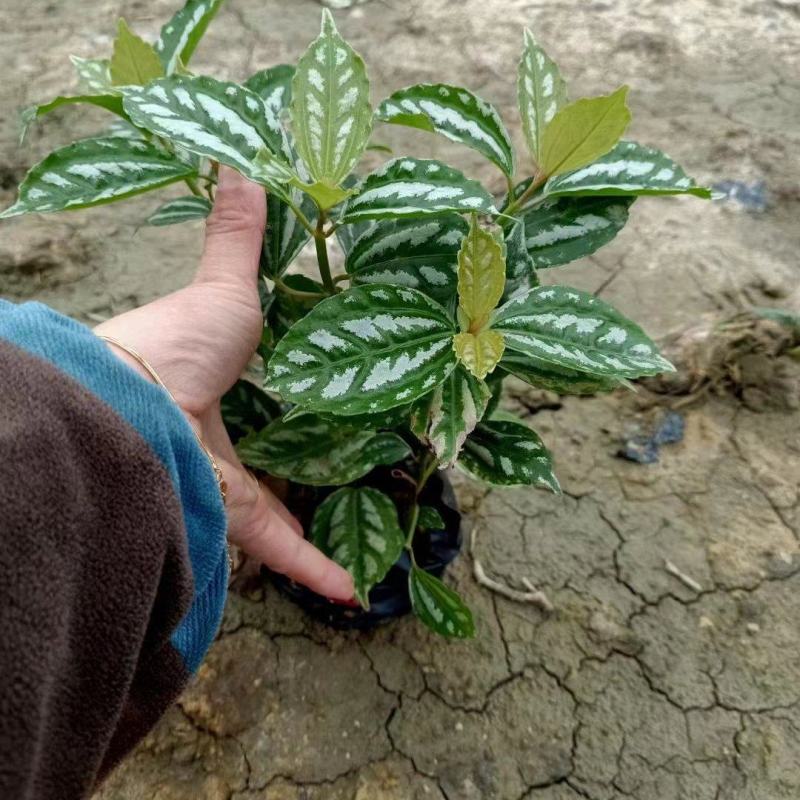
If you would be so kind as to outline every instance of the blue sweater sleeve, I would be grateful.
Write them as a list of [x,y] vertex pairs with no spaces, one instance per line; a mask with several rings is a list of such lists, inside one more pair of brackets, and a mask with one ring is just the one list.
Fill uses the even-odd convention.
[[114,355],[106,344],[85,327],[39,303],[16,305],[0,299],[0,337],[29,353],[50,362],[109,406],[144,439],[166,470],[182,509],[194,586],[194,596],[189,610],[173,634],[172,643],[181,655],[189,672],[195,671],[213,640],[220,623],[227,589],[228,569],[225,512],[216,479],[207,457],[198,444],[188,422],[163,389],[143,378]]

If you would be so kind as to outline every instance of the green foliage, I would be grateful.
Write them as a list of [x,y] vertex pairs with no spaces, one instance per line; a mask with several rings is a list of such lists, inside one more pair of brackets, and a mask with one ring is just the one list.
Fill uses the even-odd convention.
[[514,153],[510,137],[496,109],[473,93],[461,87],[442,84],[419,84],[398,91],[382,102],[376,112],[376,118],[384,122],[403,125],[441,134],[452,140],[466,145],[478,151],[495,164],[509,177],[514,174]]
[[[418,289],[448,308],[454,305],[457,289],[457,259],[462,240],[469,227],[463,218],[455,213],[434,218],[390,219],[380,220],[370,226],[348,249],[345,266],[353,284],[386,283]],[[344,226],[344,231],[354,226]]]
[[174,156],[147,142],[112,137],[82,140],[55,151],[29,171],[19,189],[19,197],[15,205],[0,214],[0,218],[10,217],[32,212],[49,212],[99,205],[161,187],[194,175],[194,169]]
[[403,550],[405,538],[398,521],[396,508],[391,499],[376,489],[364,487],[355,488],[345,487],[333,493],[317,508],[312,524],[311,539],[321,550],[342,565],[352,576],[355,588],[355,596],[365,609],[369,609],[368,591],[384,577],[400,556]]
[[159,39],[154,48],[158,54],[166,74],[171,74],[188,65],[192,54],[202,38],[208,26],[222,5],[223,0],[187,0],[186,4],[162,27]]
[[566,103],[567,97],[566,85],[556,65],[538,44],[530,30],[526,29],[524,33],[524,50],[518,69],[517,90],[518,104],[524,133],[534,164],[538,166],[541,158],[543,133],[558,111]]
[[369,85],[363,60],[340,36],[329,11],[324,10],[320,35],[301,58],[292,82],[291,116],[297,149],[313,180],[333,189],[352,171],[368,142],[372,123],[372,113],[369,103]]
[[290,479],[298,483],[324,486],[343,485],[358,479],[380,464],[390,464],[403,459],[409,454],[409,448],[401,438],[393,433],[362,429],[340,424],[313,414],[304,414],[291,419],[277,418],[260,431],[254,431],[239,442],[237,452],[243,463],[278,477]]
[[544,174],[553,176],[576,170],[592,163],[613,148],[624,132],[631,118],[626,102],[628,87],[624,86],[610,95],[592,98],[584,98],[568,105],[559,110],[544,130],[541,143],[541,169]]
[[455,356],[452,350],[453,323],[444,308],[418,290],[376,284],[351,289],[321,302],[291,328],[277,346],[268,366],[266,385],[286,399],[315,411],[325,411],[348,415],[380,411],[410,402],[441,383],[455,366]]
[[190,221],[205,219],[211,211],[213,204],[206,198],[190,195],[166,202],[148,217],[146,221],[149,226],[165,226]]
[[467,439],[459,464],[467,473],[484,482],[496,486],[539,486],[560,494],[560,487],[553,471],[551,455],[535,432],[520,422],[493,419],[481,422]]
[[114,42],[113,53],[110,61],[109,68],[112,85],[117,86],[137,85],[141,87],[165,74],[160,60],[154,48],[130,30],[124,19],[120,19],[118,25],[118,33]]
[[409,589],[414,613],[424,624],[436,633],[448,638],[473,638],[475,633],[473,614],[457,594],[428,572],[414,566],[409,574]]
[[494,202],[490,194],[478,183],[465,177],[461,172],[438,161],[405,157],[390,161],[367,177],[356,196],[349,200],[341,220],[346,223],[370,219],[412,217],[470,212],[495,213]]
[[[183,180],[192,194],[163,202],[146,220],[155,227],[202,219],[212,211],[218,163],[233,168],[268,189],[268,218],[261,258],[259,288],[265,324],[259,349],[268,392],[241,380],[223,397],[222,410],[240,458],[255,469],[305,485],[342,486],[318,506],[310,533],[315,543],[352,573],[361,604],[406,548],[412,563],[408,588],[416,615],[442,636],[473,636],[473,616],[456,594],[414,562],[414,535],[444,527],[438,511],[417,501],[435,468],[455,465],[489,485],[559,489],[549,453],[535,432],[497,409],[507,375],[559,394],[591,394],[613,390],[637,378],[673,369],[640,327],[605,302],[567,286],[539,284],[545,271],[590,255],[613,240],[626,224],[635,197],[679,194],[711,196],[662,151],[620,139],[630,120],[625,87],[602,97],[567,100],[566,82],[541,45],[527,29],[516,83],[523,135],[532,161],[515,153],[512,139],[495,108],[467,88],[436,82],[395,89],[372,113],[365,64],[337,31],[330,12],[323,11],[321,31],[297,64],[270,65],[240,83],[189,74],[187,64],[223,0],[189,0],[164,25],[154,46],[134,34],[122,20],[110,52],[71,59],[81,88],[23,111],[23,126],[59,108],[83,104],[109,111],[115,120],[105,135],[64,145],[32,168],[19,186],[19,197],[0,217],[103,205]],[[365,174],[361,155],[370,148],[373,160],[387,149],[370,138],[374,121],[432,132],[479,153],[502,171],[508,189],[500,199],[477,181],[443,162],[400,154]],[[320,275],[296,269],[297,256],[313,240]],[[344,253],[344,272],[328,251],[334,235]],[[368,483],[392,475],[385,495]]]

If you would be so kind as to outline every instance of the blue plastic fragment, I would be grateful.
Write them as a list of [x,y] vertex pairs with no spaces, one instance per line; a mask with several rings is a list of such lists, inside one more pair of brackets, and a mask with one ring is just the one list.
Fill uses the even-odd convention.
[[712,188],[723,202],[736,202],[746,210],[760,213],[767,210],[768,202],[765,181],[759,181],[749,184],[742,181],[732,180],[725,180],[714,184]]
[[668,411],[662,417],[652,434],[648,435],[639,434],[631,436],[624,441],[618,452],[618,456],[633,462],[643,464],[650,464],[658,462],[660,447],[665,444],[670,444],[679,442],[683,439],[685,431],[685,421],[682,415],[674,411]]

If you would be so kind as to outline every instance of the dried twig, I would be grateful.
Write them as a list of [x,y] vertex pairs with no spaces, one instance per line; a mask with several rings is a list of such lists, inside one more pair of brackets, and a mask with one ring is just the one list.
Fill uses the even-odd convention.
[[692,590],[699,593],[703,591],[702,587],[696,580],[679,570],[678,567],[668,560],[665,560],[664,565],[665,570],[676,578],[687,587]]
[[528,578],[522,578],[522,582],[529,591],[521,591],[508,586],[488,576],[482,564],[475,554],[475,548],[477,537],[477,529],[473,528],[470,535],[470,542],[469,553],[473,563],[473,575],[478,584],[506,598],[516,602],[532,604],[547,612],[554,612],[554,606],[544,592],[536,588]]

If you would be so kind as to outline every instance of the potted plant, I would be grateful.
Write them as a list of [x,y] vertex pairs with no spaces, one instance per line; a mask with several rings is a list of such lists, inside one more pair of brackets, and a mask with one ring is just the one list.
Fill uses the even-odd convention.
[[[527,30],[517,80],[519,111],[528,152],[519,157],[496,109],[466,88],[442,83],[416,85],[396,91],[372,109],[365,65],[339,34],[329,11],[323,11],[321,32],[295,66],[279,65],[261,71],[239,84],[191,73],[189,59],[222,0],[189,0],[164,27],[152,46],[121,22],[110,59],[72,58],[82,90],[24,111],[24,125],[60,106],[89,102],[118,117],[104,135],[68,144],[32,168],[20,185],[18,201],[0,217],[89,207],[183,182],[190,192],[159,207],[147,221],[154,226],[204,218],[213,206],[217,164],[235,168],[268,191],[268,222],[262,255],[264,334],[260,349],[266,391],[241,381],[224,400],[227,420],[244,463],[290,482],[289,504],[302,517],[309,538],[352,573],[362,611],[349,612],[353,624],[408,609],[443,636],[473,636],[473,616],[458,595],[437,577],[458,549],[458,517],[439,470],[454,466],[492,486],[527,486],[560,491],[549,452],[534,431],[498,408],[506,375],[563,394],[609,391],[632,380],[674,369],[640,328],[599,298],[562,285],[540,285],[538,274],[596,251],[624,227],[633,201],[641,195],[710,195],[662,152],[621,138],[630,120],[624,86],[609,94],[569,101],[563,76]],[[394,157],[364,176],[358,168],[374,127],[385,124],[415,127],[444,136],[482,154],[501,172],[508,188],[502,198],[446,163],[409,156]],[[319,273],[312,277],[289,271],[299,251],[312,241]],[[335,238],[344,253],[344,271],[333,275],[328,254]]]

